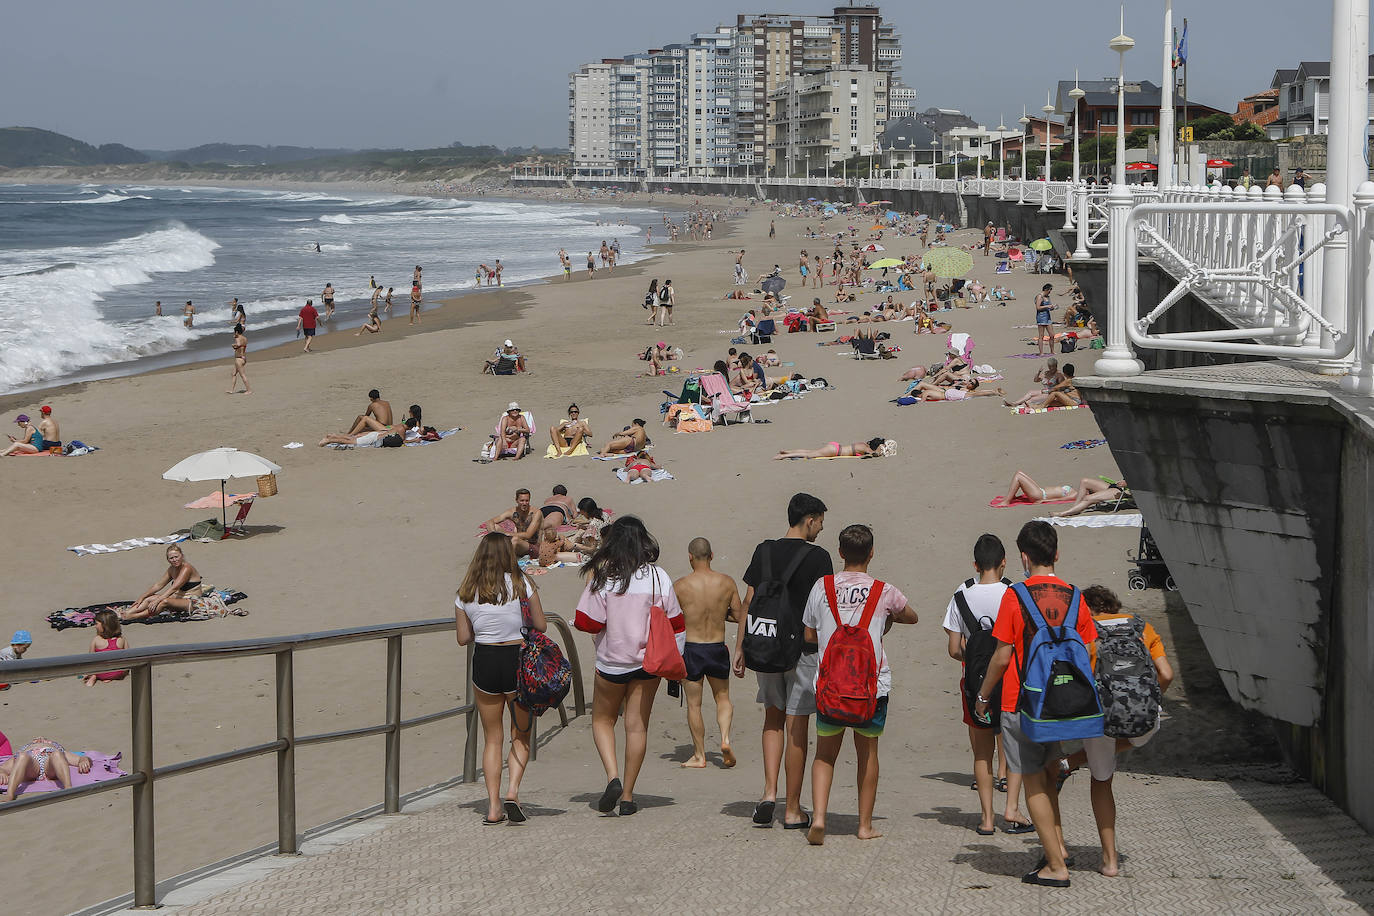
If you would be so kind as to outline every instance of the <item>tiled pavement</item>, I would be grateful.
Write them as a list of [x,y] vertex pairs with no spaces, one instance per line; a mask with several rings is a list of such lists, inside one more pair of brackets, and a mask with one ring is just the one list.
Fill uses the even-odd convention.
[[916,749],[895,743],[883,768],[878,810],[883,839],[866,842],[855,839],[853,754],[842,754],[832,797],[831,835],[823,848],[809,848],[800,832],[752,829],[748,819],[757,770],[746,761],[735,771],[678,772],[674,755],[652,745],[640,788],[675,795],[640,794],[641,812],[632,818],[598,817],[591,808],[601,777],[582,718],[547,744],[523,794],[530,821],[522,826],[480,826],[486,796],[481,786],[459,786],[388,818],[379,818],[305,845],[301,858],[263,860],[170,893],[163,912],[187,916],[256,913],[289,914],[601,913],[661,910],[687,914],[835,912],[1125,914],[1198,913],[1355,913],[1374,910],[1374,840],[1308,784],[1260,778],[1227,782],[1119,772],[1116,782],[1124,876],[1113,880],[1097,875],[1096,834],[1087,800],[1087,773],[1076,774],[1065,788],[1066,832],[1078,861],[1069,890],[1029,888],[1017,880],[1039,855],[1035,837],[976,837],[976,799],[960,773],[927,773],[912,764]]

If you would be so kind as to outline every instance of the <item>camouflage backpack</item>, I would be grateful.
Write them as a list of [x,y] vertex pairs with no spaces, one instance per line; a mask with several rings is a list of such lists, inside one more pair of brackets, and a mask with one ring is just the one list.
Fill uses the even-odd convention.
[[1147,734],[1154,728],[1159,714],[1161,691],[1154,665],[1144,641],[1144,622],[1138,617],[1096,621],[1098,634],[1096,676],[1100,700],[1105,714],[1103,732],[1105,736],[1116,738],[1134,738]]

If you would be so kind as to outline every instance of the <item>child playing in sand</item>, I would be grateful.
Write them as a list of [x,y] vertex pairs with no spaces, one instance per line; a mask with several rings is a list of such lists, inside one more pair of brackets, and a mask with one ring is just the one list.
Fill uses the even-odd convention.
[[[93,639],[89,651],[95,653],[127,649],[127,644],[122,634],[121,623],[117,614],[112,610],[107,608],[96,612],[95,617],[96,635]],[[98,683],[125,679],[128,673],[127,669],[86,675],[83,679],[84,686],[94,686]]]
[[577,552],[573,543],[560,535],[555,527],[544,527],[539,549],[538,563],[542,567],[551,567],[558,563],[581,564],[583,560],[583,555]]
[[625,461],[626,481],[633,484],[638,481],[652,482],[652,473],[659,467],[653,457],[645,450],[641,449]]
[[76,767],[79,773],[89,773],[92,761],[87,757],[69,752],[56,742],[42,737],[36,737],[17,751],[13,758],[0,765],[0,784],[5,786],[3,801],[13,801],[17,794],[20,783],[51,779],[62,789],[70,788],[72,783],[69,767]]

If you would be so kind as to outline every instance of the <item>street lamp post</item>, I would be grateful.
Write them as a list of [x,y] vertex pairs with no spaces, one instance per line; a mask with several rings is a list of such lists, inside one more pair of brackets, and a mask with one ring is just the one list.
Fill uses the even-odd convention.
[[1065,222],[1062,228],[1067,231],[1075,226],[1075,219],[1083,219],[1083,214],[1077,204],[1078,196],[1078,186],[1080,181],[1079,114],[1080,100],[1087,94],[1078,86],[1078,73],[1076,69],[1075,76],[1075,86],[1068,94],[1073,104],[1073,147],[1072,180],[1066,192],[1065,213]]
[[1174,150],[1175,136],[1174,88],[1172,33],[1172,0],[1166,0],[1163,33],[1163,56],[1159,126],[1159,156],[1157,182],[1161,191],[1174,186]]
[[981,193],[983,140],[986,136],[985,128],[980,123],[977,127],[979,143],[976,167],[976,181],[978,182]]
[[1023,115],[1019,120],[1021,127],[1021,162],[1018,187],[1018,203],[1024,203],[1025,199],[1024,195],[1026,175],[1026,130],[1030,121],[1023,104]]
[[1043,146],[1044,162],[1044,171],[1042,191],[1042,204],[1039,212],[1048,212],[1048,199],[1049,183],[1052,173],[1049,156],[1050,150],[1050,116],[1055,110],[1051,100],[1051,90],[1047,90],[1047,103],[1041,108],[1045,115],[1045,141]]
[[1068,93],[1074,104],[1073,117],[1074,122],[1073,153],[1073,182],[1075,186],[1081,181],[1080,170],[1080,111],[1082,99],[1086,96],[1086,92],[1079,87],[1078,72],[1076,69],[1075,74],[1075,87]]
[[1004,117],[999,116],[998,136],[999,144],[999,166],[998,173],[999,187],[998,200],[1005,200],[1005,136],[1007,128],[1004,122]]
[[1125,93],[1124,64],[1125,54],[1134,47],[1135,41],[1124,33],[1124,3],[1120,15],[1120,33],[1109,41],[1109,48],[1119,54],[1119,72],[1117,90],[1116,159],[1114,174],[1114,182],[1122,185],[1126,184],[1125,173],[1125,110],[1124,97]]

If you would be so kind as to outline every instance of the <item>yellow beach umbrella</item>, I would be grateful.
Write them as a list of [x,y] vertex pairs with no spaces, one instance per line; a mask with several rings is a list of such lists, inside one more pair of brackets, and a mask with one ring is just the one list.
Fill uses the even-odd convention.
[[960,277],[967,273],[973,267],[973,259],[971,253],[961,248],[944,247],[932,248],[926,253],[925,260],[927,267],[939,278],[955,278]]

